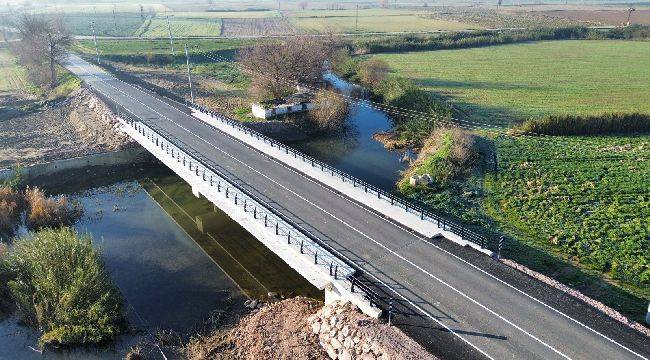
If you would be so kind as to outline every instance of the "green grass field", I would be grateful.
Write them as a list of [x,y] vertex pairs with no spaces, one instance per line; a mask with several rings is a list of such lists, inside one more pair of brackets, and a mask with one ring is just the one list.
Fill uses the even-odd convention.
[[427,89],[446,95],[458,106],[469,113],[468,118],[478,121],[503,124],[515,119],[534,117],[550,114],[596,114],[606,112],[650,112],[650,42],[636,41],[602,41],[580,40],[576,41],[552,41],[466,49],[376,55],[388,62],[395,72],[417,82]]
[[69,32],[75,35],[92,35],[91,24],[92,22],[94,25],[96,36],[131,36],[140,28],[145,21],[139,14],[133,13],[116,13],[114,18],[112,13],[108,14],[97,13],[99,14],[69,13],[63,16],[64,23]]
[[650,192],[650,136],[601,136],[597,137],[554,137],[552,142],[545,138],[505,138],[497,141],[501,172],[486,179],[486,212],[519,239],[550,251],[593,270],[604,273],[610,277],[639,288],[643,297],[650,297]]
[[144,37],[165,37],[169,35],[169,27],[170,27],[174,36],[219,36],[221,33],[221,18],[208,18],[202,19],[196,18],[170,18],[169,26],[164,15],[160,15],[152,19],[150,23],[146,22],[134,34]]
[[[98,46],[102,55],[121,55],[142,56],[150,54],[155,55],[159,54],[166,55],[171,53],[169,40],[130,40],[126,41],[118,40],[98,40]],[[187,45],[191,52],[196,52],[198,48],[202,51],[213,51],[225,53],[222,56],[234,53],[234,51],[247,44],[251,44],[254,40],[236,39],[223,39],[215,40],[203,39],[181,40],[177,39],[174,44],[177,55],[182,50],[184,45]],[[81,40],[73,49],[84,53],[94,55],[95,49],[92,40]]]

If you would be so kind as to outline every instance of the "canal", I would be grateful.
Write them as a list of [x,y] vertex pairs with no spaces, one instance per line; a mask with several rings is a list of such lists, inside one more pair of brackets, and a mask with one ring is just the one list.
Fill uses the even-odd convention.
[[[322,298],[322,294],[244,229],[208,201],[194,197],[189,186],[161,164],[144,168],[130,167],[110,170],[91,168],[43,180],[36,184],[51,194],[64,194],[84,205],[84,217],[75,225],[78,231],[91,234],[112,277],[125,299],[127,316],[134,330],[105,347],[68,350],[48,350],[42,355],[37,348],[38,332],[20,324],[15,315],[0,322],[0,359],[11,353],[9,358],[32,359],[106,359],[121,358],[131,347],[155,339],[162,330],[183,342],[217,314],[236,313],[248,298],[267,299],[270,292],[280,298],[298,295]],[[291,145],[309,154],[383,189],[392,190],[406,164],[402,163],[403,153],[388,151],[372,137],[373,133],[390,130],[392,124],[390,118],[380,111],[360,105],[351,105],[344,132],[333,135],[325,135]],[[330,75],[329,80],[339,91],[348,94],[355,90],[353,86]],[[149,350],[152,358],[173,357],[173,350],[163,346]]]

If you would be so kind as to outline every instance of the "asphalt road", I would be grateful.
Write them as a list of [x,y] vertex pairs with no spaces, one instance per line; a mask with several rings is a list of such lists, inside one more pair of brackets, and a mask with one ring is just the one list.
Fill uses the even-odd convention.
[[416,312],[427,315],[419,321],[417,331],[435,344],[431,346],[450,358],[589,359],[646,359],[650,353],[648,338],[599,314],[580,302],[520,274],[501,275],[501,271],[493,270],[490,259],[471,260],[471,256],[456,255],[467,251],[436,240],[424,239],[378,215],[363,206],[333,191],[194,118],[180,106],[171,104],[119,80],[78,58],[72,56],[66,66],[94,89],[122,105],[137,117],[155,124],[219,165],[233,176],[231,180],[244,185],[291,218],[352,259],[365,271],[390,286],[395,295]]

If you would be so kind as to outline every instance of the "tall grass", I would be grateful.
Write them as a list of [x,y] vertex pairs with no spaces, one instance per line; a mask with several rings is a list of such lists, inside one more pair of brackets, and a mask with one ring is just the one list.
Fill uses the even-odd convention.
[[38,188],[28,188],[25,192],[25,198],[29,208],[26,221],[28,228],[33,229],[39,229],[47,227],[58,227],[71,225],[81,217],[82,213],[82,209],[79,204],[71,203],[65,196],[53,197],[47,197],[43,191]]
[[408,193],[411,187],[409,180],[410,176],[417,175],[429,174],[435,182],[434,186],[445,186],[451,181],[467,177],[480,162],[481,156],[477,137],[464,130],[457,128],[437,127],[425,141],[416,161],[404,173],[402,179],[398,185],[399,191]]
[[64,345],[101,343],[112,339],[124,329],[125,322],[121,297],[106,271],[98,253],[93,247],[90,236],[78,234],[70,228],[62,228],[57,230],[49,229],[39,231],[17,241],[4,263],[10,276],[8,285],[11,296],[24,320],[42,330],[42,334],[39,340],[40,345]]
[[13,233],[21,214],[24,210],[26,203],[22,193],[9,187],[2,187],[0,190],[0,235],[2,234]]
[[650,133],[650,114],[633,113],[629,114],[614,113],[594,116],[586,116],[566,115],[550,116],[539,119],[533,119],[525,122],[515,130],[532,133],[547,135],[565,136],[568,135],[588,135],[621,134]]

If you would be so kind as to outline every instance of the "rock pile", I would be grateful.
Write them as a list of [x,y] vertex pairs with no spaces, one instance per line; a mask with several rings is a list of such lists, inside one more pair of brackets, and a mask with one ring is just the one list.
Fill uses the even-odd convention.
[[350,303],[335,302],[324,307],[316,313],[307,319],[313,333],[318,335],[320,344],[331,359],[351,360],[356,359],[370,360],[377,359],[436,359],[395,327],[390,327],[376,319],[372,319],[362,314],[354,304]]

